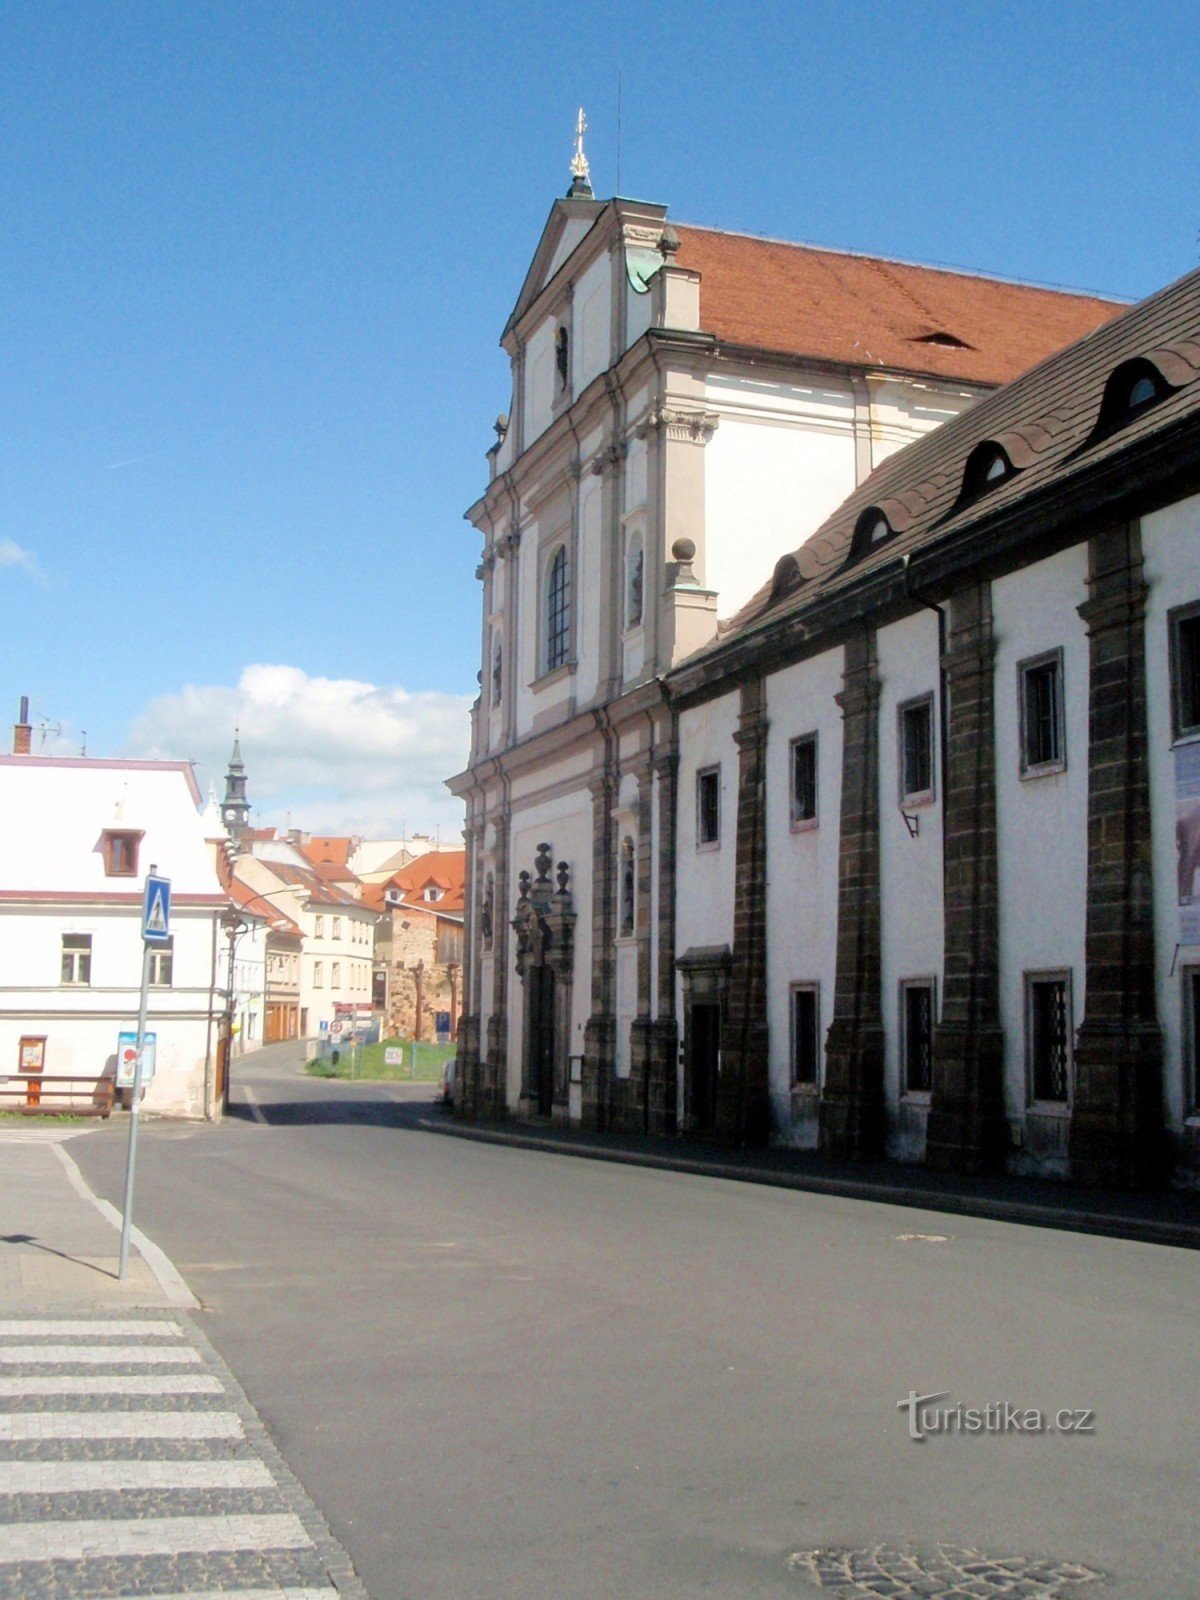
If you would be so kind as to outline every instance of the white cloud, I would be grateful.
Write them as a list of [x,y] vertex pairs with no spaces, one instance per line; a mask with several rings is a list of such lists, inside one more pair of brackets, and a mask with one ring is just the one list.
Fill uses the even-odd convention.
[[13,567],[25,572],[27,576],[42,581],[44,576],[33,554],[21,547],[9,538],[0,540],[0,568]]
[[196,760],[202,790],[215,783],[220,798],[236,726],[239,730],[253,824],[284,826],[290,811],[291,825],[312,832],[354,833],[369,837],[391,837],[406,832],[440,830],[443,843],[457,843],[463,824],[462,806],[444,788],[444,778],[465,767],[469,744],[468,698],[435,692],[418,693],[351,680],[310,677],[295,666],[256,664],[245,668],[237,685],[192,685],[151,702],[132,724],[124,753],[134,757]]

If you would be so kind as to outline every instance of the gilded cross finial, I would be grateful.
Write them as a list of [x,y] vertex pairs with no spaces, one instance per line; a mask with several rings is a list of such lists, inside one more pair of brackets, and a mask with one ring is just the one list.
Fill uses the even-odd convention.
[[583,108],[579,108],[576,122],[574,154],[571,163],[572,186],[571,194],[591,193],[590,168],[583,146],[584,134],[588,127]]

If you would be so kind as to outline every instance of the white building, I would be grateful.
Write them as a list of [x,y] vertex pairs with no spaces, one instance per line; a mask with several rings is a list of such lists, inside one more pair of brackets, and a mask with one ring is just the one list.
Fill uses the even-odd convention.
[[246,887],[282,911],[300,931],[298,1003],[300,1037],[309,1038],[352,1008],[356,1014],[368,1015],[372,1009],[373,942],[376,913],[358,899],[326,881],[296,849],[285,841],[253,841],[254,853],[237,856],[235,874]]
[[16,729],[15,754],[0,757],[0,1070],[16,1073],[24,1041],[35,1042],[47,1076],[78,1076],[82,1086],[115,1072],[119,1033],[136,1029],[143,954],[141,927],[143,879],[151,864],[171,880],[171,943],[152,955],[147,1028],[156,1034],[156,1071],[143,1103],[147,1111],[197,1117],[214,1110],[219,1022],[224,1007],[218,963],[221,915],[226,907],[191,765],[183,762],[57,758],[29,754],[29,725],[23,717]]
[[[464,1109],[493,1115],[508,1109],[615,1125],[675,1126],[676,986],[673,958],[674,883],[661,878],[659,863],[674,858],[680,744],[665,682],[673,667],[715,640],[784,550],[790,550],[897,449],[967,410],[979,397],[1113,314],[1111,303],[921,267],[669,224],[664,207],[619,199],[600,203],[580,180],[552,211],[501,341],[512,362],[512,403],[490,456],[490,484],[468,515],[483,537],[482,691],[474,713],[471,766],[450,785],[467,803],[470,925],[459,1069]],[[708,871],[687,872],[680,910],[719,922],[732,916],[730,855],[712,851]]]

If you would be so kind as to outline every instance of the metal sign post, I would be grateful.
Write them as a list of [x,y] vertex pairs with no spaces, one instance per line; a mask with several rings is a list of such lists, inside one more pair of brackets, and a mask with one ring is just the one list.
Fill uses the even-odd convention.
[[143,956],[136,1043],[136,1061],[133,1079],[129,1139],[119,1257],[118,1278],[125,1279],[131,1223],[136,1161],[136,1152],[147,1027],[148,992],[153,948],[157,945],[164,946],[169,942],[170,880],[157,876],[156,866],[151,865],[145,884],[142,919]]

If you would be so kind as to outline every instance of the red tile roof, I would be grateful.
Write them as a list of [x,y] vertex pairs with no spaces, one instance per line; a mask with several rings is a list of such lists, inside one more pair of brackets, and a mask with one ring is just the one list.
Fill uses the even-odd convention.
[[[458,914],[464,910],[466,850],[427,852],[399,869],[383,884],[372,886],[377,890],[380,903],[388,887],[399,889],[407,902],[420,909],[437,913]],[[442,898],[436,901],[424,901],[421,897],[426,886],[431,884],[442,890]]]
[[301,935],[301,928],[280,909],[279,905],[266,900],[238,878],[233,877],[226,886],[227,893],[239,907],[264,920],[277,932]]
[[1121,302],[896,261],[682,225],[676,264],[701,273],[701,327],[725,342],[845,364],[917,372],[989,386],[1006,382],[1125,309]]
[[[316,866],[326,866],[346,869],[349,856],[360,841],[347,836],[310,836],[307,841],[299,846],[302,853]],[[341,876],[353,876],[347,872]]]

